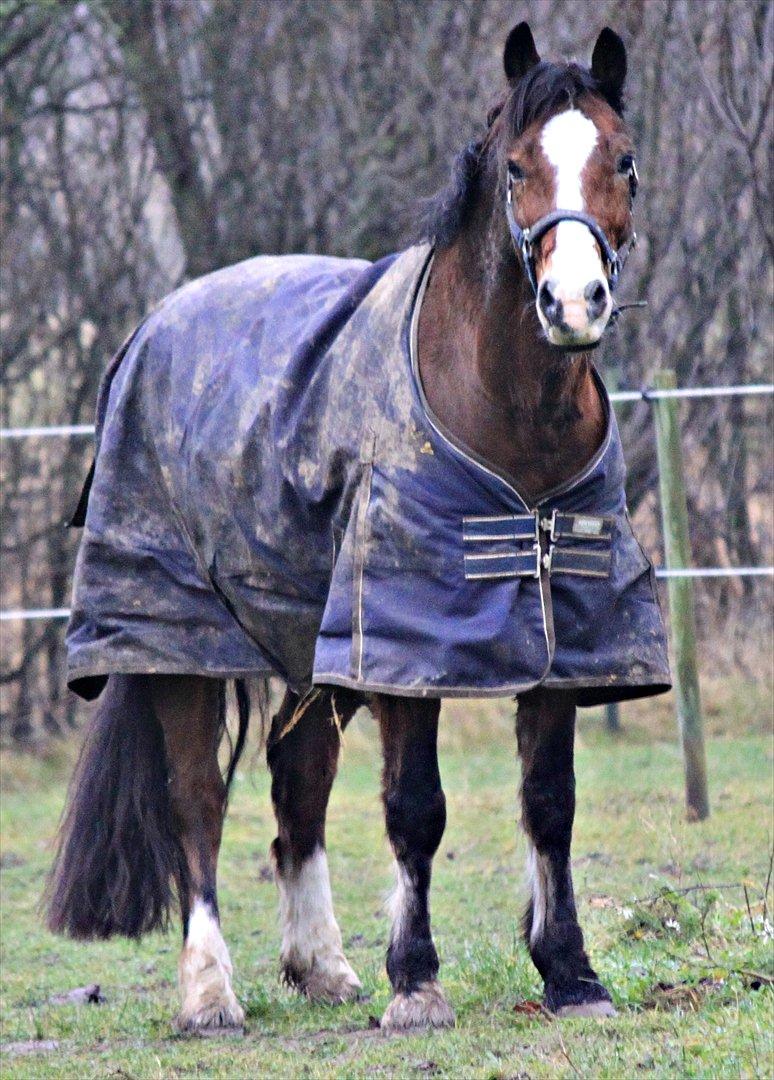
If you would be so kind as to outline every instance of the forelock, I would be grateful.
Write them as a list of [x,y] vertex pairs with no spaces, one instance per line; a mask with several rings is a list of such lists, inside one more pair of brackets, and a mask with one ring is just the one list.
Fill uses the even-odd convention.
[[[600,85],[589,70],[574,63],[562,64],[539,62],[515,86],[504,103],[502,111],[502,129],[508,138],[518,138],[532,123],[544,121],[566,108],[574,106],[583,94],[593,94],[604,98]],[[622,103],[618,101],[608,103],[621,115]]]

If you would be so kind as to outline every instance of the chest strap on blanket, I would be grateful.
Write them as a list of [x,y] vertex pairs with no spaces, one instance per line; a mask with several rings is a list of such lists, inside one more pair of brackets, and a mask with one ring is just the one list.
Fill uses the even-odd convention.
[[540,517],[540,527],[548,532],[552,543],[564,538],[583,539],[605,541],[611,541],[613,518],[595,515],[564,513],[553,509],[550,518]]
[[[463,521],[464,570],[466,580],[515,577],[539,578],[541,554],[539,539],[539,523],[537,515],[504,515],[497,516],[465,517]],[[526,542],[530,542],[528,547],[523,546]]]
[[[466,580],[523,577],[539,578],[542,572],[593,577],[608,577],[611,565],[613,518],[595,515],[566,513],[554,510],[549,517],[542,514],[467,517],[463,519],[464,572]],[[549,546],[545,552],[541,547],[540,532],[548,534]]]

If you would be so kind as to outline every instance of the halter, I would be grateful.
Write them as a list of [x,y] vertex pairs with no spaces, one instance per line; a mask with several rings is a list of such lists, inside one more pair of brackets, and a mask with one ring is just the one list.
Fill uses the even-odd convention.
[[506,177],[506,214],[511,235],[516,251],[520,254],[526,274],[536,297],[538,290],[534,258],[534,247],[548,231],[563,221],[575,221],[583,225],[590,231],[600,248],[606,268],[608,283],[611,293],[615,290],[629,253],[636,245],[637,237],[635,232],[617,251],[613,248],[601,227],[593,217],[579,211],[557,209],[543,216],[529,228],[522,229],[516,221],[513,208],[513,178],[508,171]]

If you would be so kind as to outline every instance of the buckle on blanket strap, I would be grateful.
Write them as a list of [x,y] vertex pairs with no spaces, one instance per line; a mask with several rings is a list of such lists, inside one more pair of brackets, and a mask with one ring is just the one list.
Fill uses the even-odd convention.
[[[540,514],[467,517],[463,519],[464,567],[466,580],[523,577],[539,579],[541,571],[591,577],[609,577],[611,562],[612,518],[594,515],[567,513],[553,510],[549,518]],[[547,532],[550,542],[547,552],[541,550],[540,531]],[[519,548],[513,545],[529,541],[531,545]],[[578,540],[587,540],[589,544],[579,545]]]
[[549,533],[551,542],[555,542],[563,538],[583,539],[605,541],[611,540],[613,519],[609,517],[585,514],[564,513],[554,509],[550,518],[540,517],[540,528]]
[[[551,542],[548,551],[543,558],[543,566],[550,574],[561,573],[593,577],[608,577],[611,569],[613,518],[604,516],[567,513],[554,509],[550,518],[540,517],[540,528],[548,534]],[[592,546],[578,545],[578,540],[590,541]],[[563,539],[572,543],[560,543]]]

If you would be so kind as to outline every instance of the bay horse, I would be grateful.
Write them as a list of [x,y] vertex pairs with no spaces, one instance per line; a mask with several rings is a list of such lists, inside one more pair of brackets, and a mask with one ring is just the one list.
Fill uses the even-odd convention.
[[[458,156],[450,187],[431,205],[425,234],[434,252],[415,329],[419,379],[431,414],[493,474],[506,478],[529,506],[539,506],[543,493],[562,490],[600,454],[610,412],[589,356],[616,312],[612,289],[633,235],[632,205],[637,183],[632,140],[621,114],[627,59],[622,39],[606,27],[596,42],[590,67],[541,61],[529,28],[522,22],[511,31],[504,47],[505,91],[488,117],[486,134]],[[232,988],[232,966],[221,930],[216,888],[216,868],[230,780],[243,744],[249,710],[239,682],[239,736],[225,780],[216,756],[224,728],[226,680],[221,677],[120,669],[111,671],[74,779],[47,895],[49,926],[77,937],[137,936],[164,923],[177,888],[185,938],[179,967],[181,1031],[204,1033],[243,1027],[244,1014]],[[267,755],[278,834],[271,847],[282,913],[281,971],[286,983],[311,999],[341,1003],[356,997],[362,985],[346,958],[334,912],[325,851],[325,811],[337,767],[341,733],[362,703],[378,720],[384,753],[383,804],[397,875],[386,964],[394,995],[380,1023],[386,1031],[449,1026],[455,1017],[438,980],[439,962],[430,930],[429,895],[432,862],[444,832],[446,813],[436,751],[441,695],[406,695],[321,683],[312,689],[288,689],[267,737]],[[517,694],[516,734],[522,765],[522,820],[528,843],[531,896],[523,924],[529,952],[544,982],[546,1007],[559,1016],[613,1016],[612,999],[588,960],[574,902],[570,855],[575,799],[573,744],[578,693],[543,678]],[[537,546],[538,578],[549,557],[543,539]],[[599,532],[601,519],[591,518],[580,526]]]

